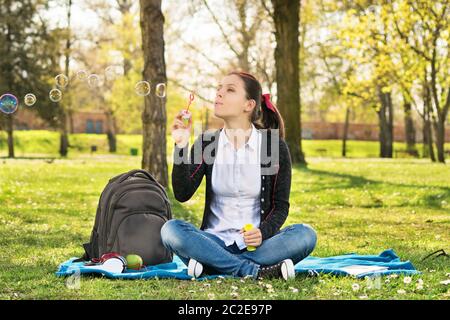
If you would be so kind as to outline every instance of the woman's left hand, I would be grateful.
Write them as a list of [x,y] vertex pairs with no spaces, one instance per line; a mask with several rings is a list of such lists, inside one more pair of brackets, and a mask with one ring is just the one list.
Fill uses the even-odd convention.
[[248,246],[252,246],[257,247],[261,245],[262,243],[262,236],[261,232],[259,228],[255,228],[253,229],[248,231],[244,231],[243,227],[240,231],[241,234],[243,234],[245,243]]

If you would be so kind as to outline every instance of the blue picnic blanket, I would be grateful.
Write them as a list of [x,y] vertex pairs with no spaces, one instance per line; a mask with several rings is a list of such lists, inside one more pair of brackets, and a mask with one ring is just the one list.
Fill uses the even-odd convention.
[[[353,276],[358,278],[371,277],[392,274],[408,274],[406,275],[420,274],[409,261],[402,262],[392,249],[388,249],[377,255],[359,255],[355,253],[321,258],[317,257],[309,256],[295,265],[295,270],[297,274],[305,273],[311,275],[318,275],[322,273],[344,276]],[[131,279],[172,278],[186,280],[191,280],[191,278],[187,273],[187,267],[178,256],[175,255],[172,262],[153,266],[148,266],[140,270],[135,270],[127,269],[121,273],[112,273],[102,270],[84,267],[84,262],[73,262],[78,258],[72,258],[59,265],[56,276],[68,276],[78,272],[81,274],[99,274],[109,278],[120,279]],[[219,277],[232,278],[230,275],[221,275],[208,275],[198,279],[199,280],[214,279]]]

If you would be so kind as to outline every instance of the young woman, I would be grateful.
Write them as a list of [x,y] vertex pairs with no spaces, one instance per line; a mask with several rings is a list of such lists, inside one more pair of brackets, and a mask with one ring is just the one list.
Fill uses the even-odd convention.
[[[188,157],[188,140],[192,121],[186,127],[181,120],[181,112],[176,118],[172,126],[172,134],[175,141],[174,157],[180,157],[189,161],[174,161],[172,176],[172,186],[176,200],[183,202],[189,200],[198,188],[204,176],[206,176],[206,193],[203,219],[200,229],[185,221],[174,219],[165,223],[161,230],[163,244],[182,259],[188,267],[188,274],[196,278],[204,274],[227,274],[239,277],[266,278],[282,278],[287,279],[295,277],[294,265],[309,255],[314,249],[317,239],[315,231],[307,224],[294,224],[280,230],[288,215],[291,180],[291,161],[288,147],[284,140],[284,124],[278,109],[271,103],[269,94],[262,95],[261,85],[254,76],[243,72],[232,72],[223,78],[217,89],[214,112],[216,116],[224,120],[224,127],[212,133],[203,133],[195,142]],[[272,173],[261,160],[264,148],[268,149],[268,154],[277,154],[278,165]],[[246,232],[243,227],[247,224],[252,224],[253,228]],[[273,151],[269,141],[278,141]],[[194,154],[200,150],[202,155]],[[257,247],[253,250],[246,247]],[[278,139],[273,139],[275,133]]]

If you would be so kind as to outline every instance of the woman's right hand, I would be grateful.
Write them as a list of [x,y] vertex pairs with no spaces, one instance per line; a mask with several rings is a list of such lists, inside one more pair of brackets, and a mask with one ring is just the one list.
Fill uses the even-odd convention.
[[192,124],[192,117],[189,119],[188,126],[185,125],[182,120],[182,111],[180,111],[176,116],[171,127],[171,131],[172,137],[179,148],[183,148],[184,147],[188,144],[190,135],[190,131]]

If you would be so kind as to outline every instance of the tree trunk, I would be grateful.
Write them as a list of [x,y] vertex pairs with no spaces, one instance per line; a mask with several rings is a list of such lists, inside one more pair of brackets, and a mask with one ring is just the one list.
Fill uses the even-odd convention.
[[59,152],[61,157],[66,157],[68,154],[69,140],[68,136],[67,121],[67,116],[64,110],[61,110],[60,121],[60,147]]
[[69,143],[68,116],[67,112],[64,107],[62,107],[58,102],[58,107],[61,108],[60,113],[59,125],[60,137],[60,145],[59,152],[61,157],[66,157],[68,154]]
[[438,157],[438,161],[445,164],[445,125],[449,109],[450,109],[450,86],[448,89],[446,101],[444,105],[440,108],[436,107],[437,118],[433,120],[435,130],[436,140],[436,146]]
[[388,105],[387,104],[388,116],[388,129],[387,154],[389,158],[392,158],[393,156],[394,133],[394,116],[392,98],[390,91],[389,93],[386,93],[386,98]]
[[[68,115],[72,112],[71,109],[71,100],[70,95],[66,95],[64,103],[67,103],[67,107],[58,102],[58,107],[61,108],[60,131],[60,150],[59,150],[61,157],[65,157],[68,155],[69,139],[69,128],[68,120],[72,117]],[[69,78],[69,74],[71,47],[71,18],[72,0],[68,0],[67,5],[67,22],[68,24],[67,28],[68,32],[66,41],[65,60],[65,75]]]
[[429,134],[428,136],[427,126],[425,118],[422,118],[422,158],[429,158],[430,156],[430,151],[428,146]]
[[72,134],[76,133],[74,131],[74,120],[73,115],[74,113],[72,109],[70,109],[68,113],[69,121],[69,132]]
[[15,157],[14,146],[13,125],[14,123],[13,115],[12,114],[8,114],[6,117],[6,126],[7,136],[8,152],[8,156],[9,158],[13,158]]
[[379,127],[380,156],[380,157],[385,158],[392,158],[393,152],[393,107],[390,92],[384,93],[379,90],[379,96],[381,104],[380,110],[378,111]]
[[386,146],[387,137],[386,137],[388,129],[387,128],[387,124],[384,106],[382,105],[380,109],[377,113],[378,114],[379,126],[379,155],[382,159],[383,158],[387,157]]
[[286,141],[289,147],[293,164],[294,163],[306,164],[305,157],[302,148],[301,125],[300,87],[299,72],[299,9],[300,11],[299,1],[281,0],[272,0],[274,10],[273,15],[275,27],[276,44],[275,55],[277,90],[278,99],[277,104],[285,122]]
[[[8,154],[8,158],[15,158],[14,145],[14,137],[13,133],[14,127],[13,128],[14,123],[13,114],[7,114],[5,124],[7,134]],[[7,67],[4,71],[6,75],[4,81],[6,81],[7,87],[9,92],[12,92],[13,76],[13,65],[9,63]],[[11,25],[7,22],[6,35],[6,56],[10,57],[11,53],[10,52],[10,48],[12,48],[12,44]],[[6,10],[7,14],[11,14],[10,9],[11,4],[6,4]]]
[[348,136],[349,118],[350,112],[350,108],[348,107],[347,106],[346,111],[345,119],[343,136],[342,145],[342,157],[346,157],[346,144]]
[[114,154],[117,150],[116,128],[115,123],[115,119],[111,111],[105,111],[106,118],[107,124],[107,136],[109,148],[109,152]]
[[437,153],[437,160],[442,163],[445,163],[445,153],[444,149],[445,139],[445,122],[441,121],[443,119],[439,118],[438,120],[433,122],[434,127],[435,131],[436,143],[435,142]]
[[68,133],[66,132],[62,132],[60,135],[60,148],[59,152],[61,157],[67,157],[68,153],[68,148],[69,144],[68,137]]
[[[164,186],[168,187],[168,173],[166,155],[166,123],[167,119],[165,106],[166,102],[166,98],[161,99],[152,94],[145,97],[145,106],[142,114],[143,128],[143,149],[142,168],[148,171]],[[151,79],[153,83],[167,83],[165,62],[164,55],[164,39],[163,35],[164,27],[164,17],[161,10],[161,0],[140,0],[140,20],[144,58],[144,66],[143,75],[144,79]]]
[[424,156],[429,156],[432,162],[436,161],[433,144],[433,137],[431,125],[431,94],[428,86],[425,81],[424,88],[424,109],[423,118],[424,122],[423,127],[423,138]]
[[418,157],[418,153],[415,145],[416,141],[416,133],[412,116],[411,111],[412,113],[412,108],[411,103],[407,100],[405,96],[403,97],[404,101],[404,115],[405,135],[406,147],[407,153],[413,156]]
[[431,127],[431,123],[429,119],[425,119],[424,122],[423,134],[424,136],[423,142],[424,152],[424,156],[429,156],[432,162],[436,161],[433,144],[433,137]]

